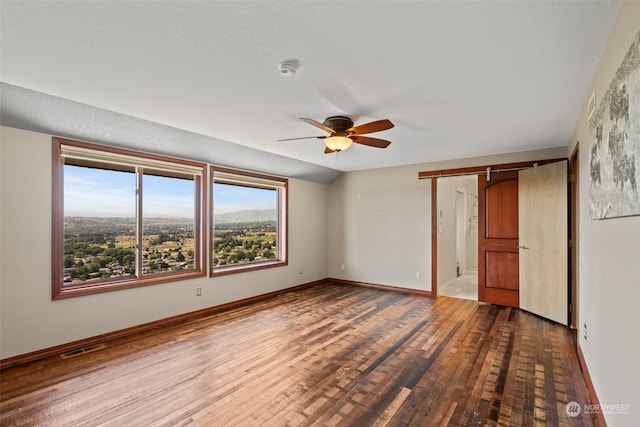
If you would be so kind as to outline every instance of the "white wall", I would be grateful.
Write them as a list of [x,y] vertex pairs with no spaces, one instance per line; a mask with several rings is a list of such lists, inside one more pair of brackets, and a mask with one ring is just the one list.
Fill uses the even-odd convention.
[[477,273],[478,269],[478,191],[477,176],[465,180],[466,189],[467,203],[466,216],[467,214],[466,223],[466,273]]
[[456,190],[461,188],[461,184],[465,180],[460,177],[449,177],[437,179],[438,187],[437,193],[438,213],[437,224],[438,228],[437,255],[438,260],[437,267],[437,280],[438,288],[457,277],[456,272],[456,264],[457,232],[456,225],[457,223]]
[[430,182],[417,180],[418,169],[414,167],[402,167],[347,173],[340,176],[329,187],[329,277],[333,278],[423,290],[430,290],[431,285],[430,246]]
[[[431,179],[418,180],[418,172],[454,168],[566,157],[566,146],[549,149],[412,165],[344,173],[330,184],[328,201],[329,263],[329,277],[360,282],[422,290],[431,291]],[[415,278],[417,272],[421,272],[420,279]],[[345,264],[345,269],[341,270],[341,264]]]
[[[579,216],[578,343],[581,348],[597,394],[601,404],[629,404],[630,414],[604,414],[608,426],[623,426],[640,425],[640,318],[638,314],[640,303],[640,216],[602,220],[591,220],[589,214],[589,163],[592,144],[587,119],[587,104],[590,94],[595,90],[597,99],[601,98],[640,28],[640,2],[624,2],[621,8],[591,87],[585,100],[585,104],[577,122],[568,152],[572,153],[576,144],[579,143]],[[630,108],[640,108],[637,98],[630,103]],[[640,168],[640,156],[636,152],[636,168]],[[587,327],[587,340],[583,336],[585,323]],[[630,136],[638,141],[640,135]]]
[[[51,136],[43,134],[3,127],[0,132],[0,187],[1,191],[0,224],[1,241],[0,246],[0,331],[2,342],[0,358],[6,358],[145,323],[321,279],[327,278],[327,186],[299,180],[290,180],[289,195],[289,265],[285,267],[261,270],[213,278],[202,278],[60,300],[51,301],[51,237],[52,199],[51,176],[52,159]],[[196,298],[195,287],[203,287],[203,295]],[[299,275],[300,267],[305,273]]]

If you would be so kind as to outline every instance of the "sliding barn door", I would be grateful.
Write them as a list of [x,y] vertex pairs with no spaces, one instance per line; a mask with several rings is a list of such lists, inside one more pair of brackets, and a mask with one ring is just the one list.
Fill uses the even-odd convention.
[[518,180],[519,206],[520,287],[520,308],[562,324],[567,325],[568,319],[568,206],[567,161],[563,161],[520,171]]
[[519,259],[518,246],[519,242],[518,183],[518,172],[502,172],[491,175],[489,181],[484,174],[478,176],[478,299],[482,301],[499,305],[515,307],[519,307]]

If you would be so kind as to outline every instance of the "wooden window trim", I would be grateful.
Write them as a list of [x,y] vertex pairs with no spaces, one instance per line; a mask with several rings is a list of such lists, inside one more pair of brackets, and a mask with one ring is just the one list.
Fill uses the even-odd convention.
[[[213,196],[210,201],[210,244],[211,252],[209,257],[210,265],[210,276],[215,277],[284,266],[288,266],[288,239],[289,231],[288,226],[289,208],[288,201],[289,197],[288,184],[288,179],[280,177],[268,175],[247,171],[215,166],[210,166],[210,175],[211,191],[213,191],[215,180],[215,173],[218,172],[235,175],[240,177],[257,178],[258,180],[275,181],[281,183],[280,189],[284,191],[278,191],[278,207],[277,228],[280,234],[278,240],[278,251],[281,252],[281,259],[250,263],[251,264],[235,264],[222,267],[214,267],[213,262],[214,250],[213,252],[215,232],[214,219]],[[257,188],[266,188],[260,184],[248,182],[241,185],[243,186]]]
[[[52,299],[54,300],[145,286],[191,279],[205,276],[207,257],[206,251],[205,220],[203,209],[206,205],[207,195],[208,169],[206,164],[198,162],[120,148],[56,137],[52,137],[52,152],[52,253]],[[63,261],[64,255],[62,249],[64,245],[64,187],[63,174],[64,160],[61,154],[61,145],[66,145],[152,160],[196,167],[202,169],[202,176],[193,176],[198,190],[195,199],[194,233],[196,256],[194,260],[195,268],[184,272],[177,272],[165,273],[143,277],[127,278],[105,282],[100,282],[67,287],[63,287]]]

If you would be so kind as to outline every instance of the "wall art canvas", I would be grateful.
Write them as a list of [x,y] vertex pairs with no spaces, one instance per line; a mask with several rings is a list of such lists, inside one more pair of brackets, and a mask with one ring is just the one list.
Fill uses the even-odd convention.
[[599,101],[595,112],[591,118],[589,127],[592,140],[590,156],[590,213],[592,219],[601,219],[635,215],[640,215],[640,56],[640,30],[633,41],[604,95]]

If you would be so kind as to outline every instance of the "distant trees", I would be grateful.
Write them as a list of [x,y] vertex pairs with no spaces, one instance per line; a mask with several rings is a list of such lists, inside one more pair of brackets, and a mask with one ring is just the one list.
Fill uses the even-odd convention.
[[[110,224],[107,219],[86,221],[77,220],[69,228],[65,228],[64,257],[65,281],[81,281],[110,278],[134,274],[136,270],[135,234],[132,234],[131,225],[117,218]],[[225,224],[215,226],[213,248],[214,253],[213,262],[214,266],[245,263],[273,259],[277,257],[276,228],[275,221],[235,224]],[[168,224],[152,224],[143,229],[142,267],[146,273],[155,274],[164,271],[175,271],[194,267],[193,227]],[[89,229],[92,227],[103,227],[105,230]]]
[[238,263],[239,262],[247,258],[247,257],[246,253],[242,250],[236,250],[234,256],[234,257]]
[[[83,281],[131,275],[136,272],[135,225],[132,218],[98,218],[70,217],[65,219],[64,250],[63,262],[65,281]],[[179,219],[175,223],[165,218],[158,219],[150,218],[143,230],[143,243],[144,247],[142,264],[144,269],[153,273],[170,270],[182,270],[196,266],[192,261],[195,251],[193,245],[194,231],[193,222]]]
[[276,231],[276,225],[275,221],[264,221],[260,222],[256,222],[225,224],[219,224],[215,226],[213,248],[215,255],[213,259],[213,265],[224,265],[245,262],[252,262],[259,258],[271,259],[275,258],[276,241],[273,237]]
[[128,265],[133,263],[135,259],[135,251],[130,248],[111,248],[105,250],[104,255],[106,257],[110,257],[115,260],[121,265]]
[[213,259],[214,266],[246,262],[252,262],[258,259],[272,259],[276,257],[276,241],[273,237],[276,232],[276,225],[275,221],[264,221],[262,222],[256,222],[225,224],[219,224],[215,226],[213,248],[215,255]]

